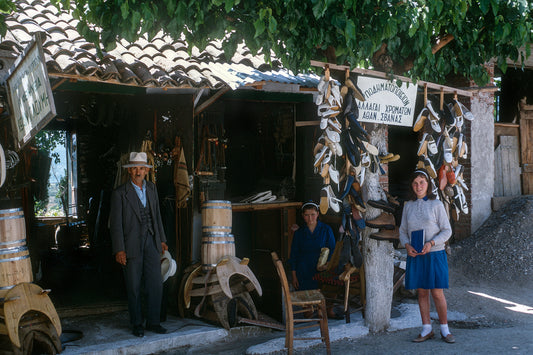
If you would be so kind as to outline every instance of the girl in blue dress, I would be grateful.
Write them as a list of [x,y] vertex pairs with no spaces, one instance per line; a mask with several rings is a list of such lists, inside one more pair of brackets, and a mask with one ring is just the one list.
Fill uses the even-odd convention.
[[422,342],[434,337],[430,315],[430,294],[433,299],[439,319],[441,338],[448,343],[455,343],[455,338],[450,332],[447,322],[447,303],[443,290],[449,286],[447,257],[445,250],[445,242],[450,238],[452,231],[443,203],[437,199],[430,188],[430,181],[427,171],[423,169],[417,169],[411,177],[410,190],[410,200],[404,204],[400,229],[400,241],[407,251],[407,259],[405,285],[406,289],[417,289],[419,308],[423,325],[421,333],[412,341]]
[[292,285],[295,290],[309,290],[318,288],[318,282],[312,278],[317,272],[317,262],[321,252],[321,248],[326,247],[330,249],[329,260],[335,247],[335,240],[332,229],[327,225],[318,220],[319,212],[319,206],[313,202],[308,202],[302,205],[302,216],[306,225],[296,230],[293,237],[291,247],[289,263],[292,271]]

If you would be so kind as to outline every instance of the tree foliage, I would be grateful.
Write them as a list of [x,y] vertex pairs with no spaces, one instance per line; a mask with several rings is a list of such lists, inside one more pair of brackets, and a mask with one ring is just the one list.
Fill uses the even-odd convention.
[[[203,49],[210,39],[222,39],[226,58],[231,58],[238,44],[244,42],[253,53],[262,52],[268,57],[272,50],[286,67],[298,72],[307,70],[311,59],[326,61],[327,50],[333,49],[335,56],[329,56],[329,60],[341,64],[369,67],[374,53],[385,44],[391,59],[398,65],[396,69],[413,78],[442,82],[448,74],[455,73],[474,79],[478,84],[487,83],[488,76],[482,65],[494,57],[498,66],[505,71],[507,58],[520,61],[529,55],[529,45],[525,54],[518,49],[530,42],[532,34],[531,4],[526,0],[273,0],[72,0],[50,0],[63,9],[71,8],[75,17],[81,19],[78,29],[88,40],[102,44],[109,50],[120,37],[132,41],[145,34],[151,37],[161,30],[176,39],[184,35],[187,42]],[[446,34],[454,39],[435,53],[431,51]],[[0,4],[9,1],[0,0]]]

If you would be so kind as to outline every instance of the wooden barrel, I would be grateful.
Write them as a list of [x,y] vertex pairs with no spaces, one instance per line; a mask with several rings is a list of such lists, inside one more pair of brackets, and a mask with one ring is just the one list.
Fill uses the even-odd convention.
[[6,293],[17,284],[25,282],[32,282],[32,271],[29,253],[26,243],[26,235],[24,215],[22,208],[14,208],[0,210],[0,297],[3,298]]
[[232,207],[230,201],[218,200],[206,200],[202,206],[202,232],[206,233],[219,232],[230,233],[232,228]]
[[215,267],[220,259],[225,256],[235,256],[235,243],[233,234],[221,232],[207,232],[202,235],[201,253],[202,267],[205,272]]

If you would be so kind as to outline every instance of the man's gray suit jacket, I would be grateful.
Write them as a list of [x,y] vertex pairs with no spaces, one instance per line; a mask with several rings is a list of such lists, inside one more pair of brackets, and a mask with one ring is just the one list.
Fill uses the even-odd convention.
[[[110,229],[112,241],[112,250],[114,255],[120,251],[125,251],[127,258],[132,257],[136,257],[140,255],[143,240],[141,235],[142,231],[140,208],[140,201],[130,179],[125,184],[121,185],[114,190],[111,197],[110,224]],[[167,242],[163,228],[160,212],[159,201],[155,185],[152,182],[146,181],[146,191],[147,203],[149,203],[153,221],[155,244],[159,252],[162,253],[162,249],[161,242]]]

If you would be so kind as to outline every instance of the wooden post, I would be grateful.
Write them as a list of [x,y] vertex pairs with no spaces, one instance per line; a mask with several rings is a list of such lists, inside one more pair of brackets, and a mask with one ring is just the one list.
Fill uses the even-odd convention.
[[[389,326],[392,302],[393,278],[394,268],[392,254],[393,248],[392,243],[385,241],[380,241],[369,238],[370,235],[378,230],[367,227],[362,234],[363,246],[364,266],[366,282],[366,299],[365,322],[368,327],[370,332],[374,333],[386,330]],[[372,174],[368,169],[363,186],[363,193],[367,200],[375,200],[386,199],[379,181],[379,174]],[[387,127],[383,125],[375,125],[374,129],[368,131],[371,137],[371,144],[380,147],[386,146],[386,135]],[[367,205],[367,211],[364,218],[370,220],[378,216],[382,213],[382,209],[377,209]]]

